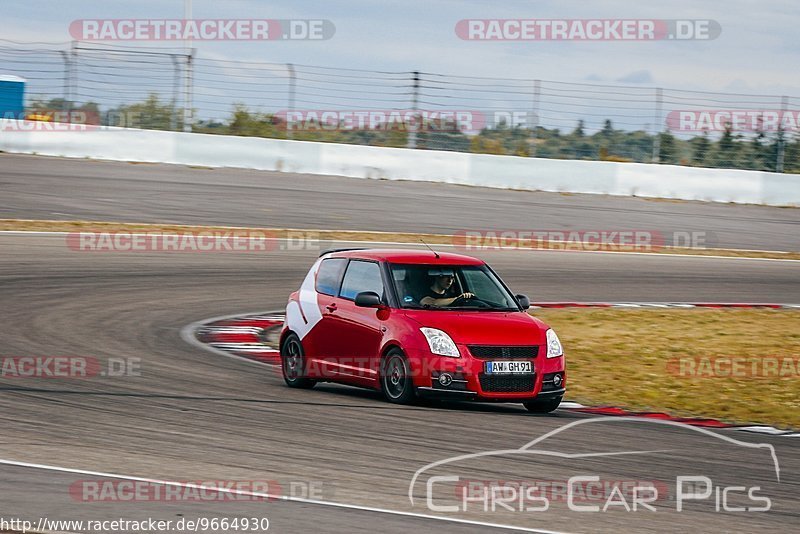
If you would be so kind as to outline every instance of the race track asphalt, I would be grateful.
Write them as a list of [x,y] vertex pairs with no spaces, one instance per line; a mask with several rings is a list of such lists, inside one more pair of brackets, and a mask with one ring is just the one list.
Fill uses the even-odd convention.
[[212,169],[160,164],[137,164],[5,154],[0,155],[0,218],[63,220],[85,220],[316,229],[367,230],[453,234],[462,231],[636,230],[661,233],[666,244],[686,245],[672,240],[676,232],[700,232],[707,247],[789,251],[800,251],[800,209],[714,203],[654,200],[612,196],[513,191],[421,182],[373,180],[233,169]]
[[[289,390],[274,369],[219,356],[185,343],[179,335],[184,325],[213,316],[282,308],[290,291],[297,287],[317,251],[275,251],[269,254],[83,253],[68,250],[63,236],[0,235],[0,352],[1,356],[62,355],[139,360],[141,375],[85,378],[0,378],[0,458],[107,473],[182,481],[225,480],[278,480],[285,488],[292,482],[315,482],[324,501],[432,515],[425,503],[425,484],[415,486],[413,507],[407,495],[412,475],[426,464],[457,455],[497,449],[516,449],[549,431],[589,417],[561,410],[550,416],[534,416],[515,405],[444,403],[401,408],[385,403],[375,392],[325,385],[310,391]],[[715,434],[744,442],[772,444],[780,464],[780,483],[769,453],[694,431],[646,421],[591,421],[548,440],[549,449],[562,453],[649,451],[640,455],[591,457],[578,460],[546,455],[487,459],[453,467],[452,471],[472,480],[546,479],[562,481],[576,474],[595,474],[609,480],[657,480],[673,486],[678,475],[708,476],[716,485],[759,486],[774,502],[770,512],[716,512],[713,503],[692,503],[680,514],[671,500],[659,502],[659,512],[614,510],[597,513],[571,512],[562,501],[545,511],[474,510],[438,515],[567,532],[628,531],[649,532],[793,530],[800,521],[800,451],[796,438],[769,437],[722,429]],[[732,300],[800,302],[796,262],[548,252],[494,252],[485,256],[515,290],[528,293],[536,300]],[[28,518],[99,519],[117,517],[268,516],[272,532],[404,532],[408,531],[487,532],[489,528],[306,503],[81,502],[69,495],[69,487],[92,476],[0,464],[2,514]],[[111,210],[108,217],[117,219],[126,213]]]

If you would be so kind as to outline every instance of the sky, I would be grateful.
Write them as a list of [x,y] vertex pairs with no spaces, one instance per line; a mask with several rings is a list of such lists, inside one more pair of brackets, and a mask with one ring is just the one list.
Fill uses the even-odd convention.
[[[399,2],[372,0],[344,0],[340,1],[192,0],[192,19],[327,19],[336,29],[332,39],[320,41],[194,41],[199,58],[269,62],[384,71],[413,71],[494,78],[521,78],[597,84],[606,84],[752,94],[789,95],[792,108],[800,108],[800,40],[796,37],[800,21],[800,4],[795,0],[771,0],[765,3],[746,0],[586,0],[485,2],[446,0],[406,0]],[[718,23],[722,33],[714,40],[604,41],[469,41],[458,37],[455,26],[461,19],[710,19]],[[0,39],[22,42],[69,43],[71,22],[80,19],[167,19],[184,17],[185,0],[2,0],[4,16]],[[156,47],[175,47],[174,43],[147,43]],[[0,62],[0,73],[9,70]]]
[[[337,28],[334,37],[328,41],[254,42],[194,42],[201,56],[397,71],[420,70],[439,73],[499,77],[513,77],[670,87],[703,90],[800,95],[800,39],[796,38],[800,20],[800,4],[795,0],[750,1],[746,0],[708,1],[689,0],[509,1],[492,3],[463,1],[409,0],[394,2],[375,0],[350,0],[338,1],[192,0],[193,18],[213,18],[328,19]],[[707,41],[539,42],[518,42],[464,41],[455,34],[456,21],[470,18],[607,19],[611,18],[712,19],[719,23],[723,31],[717,39]],[[3,0],[3,23],[0,38],[16,41],[63,42],[70,40],[69,23],[75,19],[136,18],[182,18],[185,0],[90,1],[86,0]]]

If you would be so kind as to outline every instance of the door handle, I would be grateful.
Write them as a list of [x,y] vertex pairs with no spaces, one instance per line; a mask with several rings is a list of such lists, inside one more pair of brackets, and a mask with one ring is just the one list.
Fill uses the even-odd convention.
[[331,303],[331,304],[326,305],[326,309],[331,313],[335,312],[337,308],[337,306],[335,303]]

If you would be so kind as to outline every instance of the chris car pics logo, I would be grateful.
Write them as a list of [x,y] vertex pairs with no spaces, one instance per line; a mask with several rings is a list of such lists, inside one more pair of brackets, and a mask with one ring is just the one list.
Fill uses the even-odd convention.
[[[490,450],[456,456],[429,463],[416,471],[408,485],[408,497],[412,506],[423,506],[434,513],[461,513],[473,511],[514,514],[543,512],[565,503],[569,512],[602,513],[618,510],[630,512],[653,513],[661,511],[683,512],[697,508],[727,513],[734,512],[743,513],[768,512],[774,505],[766,487],[774,481],[766,478],[755,484],[744,480],[731,484],[730,479],[720,480],[725,474],[698,472],[695,467],[691,472],[681,472],[686,468],[677,465],[675,472],[659,479],[609,477],[607,469],[602,472],[591,472],[599,458],[607,457],[614,461],[630,456],[640,459],[653,455],[674,455],[682,442],[693,439],[710,440],[738,450],[739,458],[755,454],[766,472],[774,473],[775,484],[780,482],[780,469],[774,447],[770,444],[745,442],[702,428],[671,421],[620,417],[599,417],[571,422],[515,449]],[[652,434],[653,448],[631,450],[626,448],[601,452],[590,450],[581,453],[563,452],[563,446],[552,449],[545,446],[545,441],[567,432],[558,439],[563,439],[582,427],[605,423],[668,426],[685,430],[689,435],[665,448],[660,434]],[[477,468],[481,474],[491,473],[492,462],[513,462],[515,480],[478,478],[461,474]],[[547,465],[575,474],[553,478],[539,476],[537,457],[547,459]],[[697,456],[697,448],[690,448],[689,453]],[[586,467],[580,462],[587,459]]]

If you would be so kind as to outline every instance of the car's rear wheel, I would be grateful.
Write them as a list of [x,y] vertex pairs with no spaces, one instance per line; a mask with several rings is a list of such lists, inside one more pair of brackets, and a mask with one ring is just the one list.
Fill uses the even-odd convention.
[[550,413],[556,410],[561,403],[562,397],[554,397],[556,398],[542,399],[538,399],[522,403],[524,406],[530,413],[545,414]]
[[390,350],[387,354],[382,363],[381,376],[381,388],[385,398],[390,402],[400,404],[409,404],[415,399],[416,394],[407,359],[401,350],[395,348]]
[[285,339],[281,349],[282,374],[286,383],[289,387],[307,389],[312,388],[317,382],[306,377],[305,374],[307,369],[304,351],[300,340],[297,335],[292,333]]

